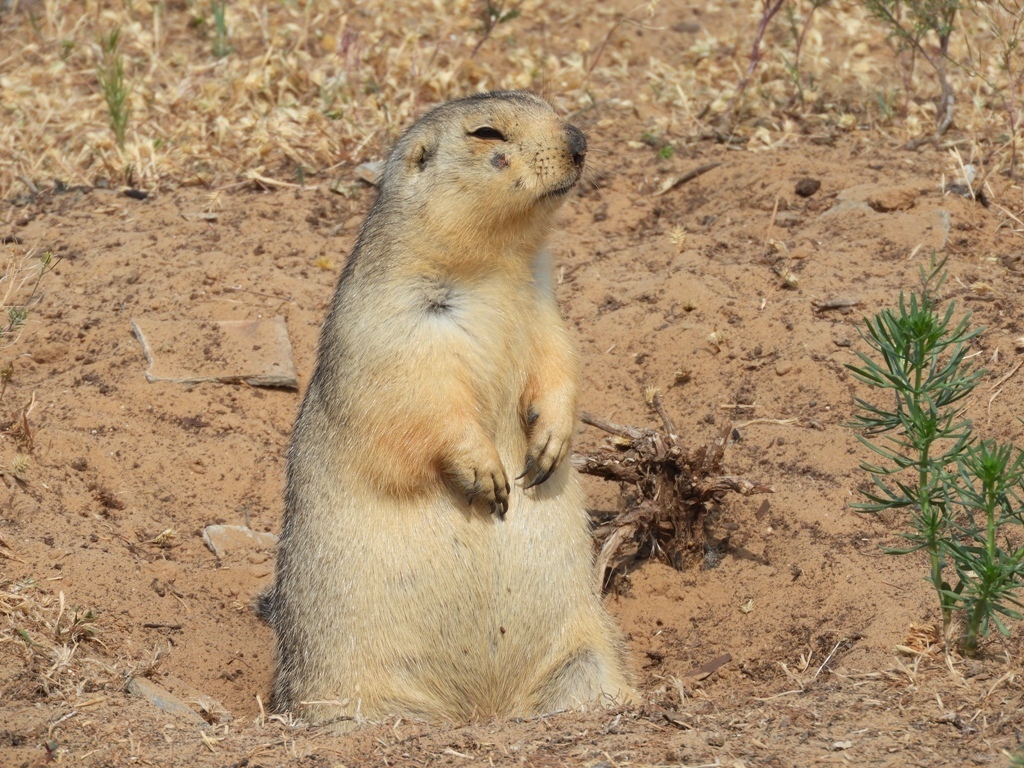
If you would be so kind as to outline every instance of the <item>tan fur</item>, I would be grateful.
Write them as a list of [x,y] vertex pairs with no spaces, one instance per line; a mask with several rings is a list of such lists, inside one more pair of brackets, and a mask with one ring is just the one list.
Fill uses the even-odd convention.
[[540,98],[526,92],[500,92],[444,104],[418,121],[398,143],[386,165],[377,199],[339,284],[322,332],[317,366],[298,417],[289,454],[285,517],[275,583],[262,604],[278,638],[273,705],[313,722],[376,719],[391,714],[462,720],[475,715],[531,715],[598,701],[625,701],[632,695],[622,670],[616,632],[594,589],[592,545],[581,489],[566,456],[575,419],[578,366],[573,346],[555,303],[543,242],[564,195],[580,176],[586,141]]

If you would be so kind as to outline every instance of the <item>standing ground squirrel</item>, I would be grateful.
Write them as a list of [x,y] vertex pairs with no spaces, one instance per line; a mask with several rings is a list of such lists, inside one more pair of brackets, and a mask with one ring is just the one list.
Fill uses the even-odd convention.
[[315,723],[344,723],[396,714],[462,720],[475,716],[527,716],[601,700],[625,702],[633,696],[622,669],[618,636],[594,586],[592,543],[583,495],[566,455],[575,421],[578,372],[576,353],[556,306],[544,242],[560,204],[581,176],[587,144],[581,131],[561,120],[545,101],[529,92],[494,92],[446,103],[425,115],[400,139],[386,163],[378,195],[338,284],[320,339],[318,360],[297,420],[288,457],[286,504],[274,585],[260,603],[277,637],[273,706]]

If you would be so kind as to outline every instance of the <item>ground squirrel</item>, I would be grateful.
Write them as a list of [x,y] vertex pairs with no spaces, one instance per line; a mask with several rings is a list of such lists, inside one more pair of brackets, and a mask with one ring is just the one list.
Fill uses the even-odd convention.
[[492,715],[526,716],[597,701],[627,701],[632,695],[623,672],[617,633],[594,587],[592,544],[583,495],[566,455],[574,426],[578,380],[576,352],[556,306],[544,241],[564,196],[580,179],[587,147],[583,133],[561,119],[543,99],[528,92],[493,92],[446,103],[427,113],[399,140],[385,165],[376,199],[336,289],[321,335],[317,364],[297,420],[288,456],[285,514],[274,583],[261,605],[277,636],[273,706],[319,724],[398,715],[459,720]]

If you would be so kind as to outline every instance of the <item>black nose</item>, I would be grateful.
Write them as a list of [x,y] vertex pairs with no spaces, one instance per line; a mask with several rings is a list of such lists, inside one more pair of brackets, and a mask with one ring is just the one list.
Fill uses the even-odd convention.
[[574,166],[579,167],[583,165],[586,154],[587,146],[586,139],[583,133],[579,129],[572,125],[566,125],[566,131],[569,147]]

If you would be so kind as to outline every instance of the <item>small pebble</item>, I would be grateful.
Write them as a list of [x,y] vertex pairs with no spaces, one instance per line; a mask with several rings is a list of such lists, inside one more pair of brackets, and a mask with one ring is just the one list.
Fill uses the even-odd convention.
[[821,180],[810,178],[803,178],[796,183],[795,192],[798,196],[804,197],[808,197],[816,193],[821,188]]
[[787,374],[792,371],[793,367],[793,363],[788,361],[779,361],[775,367],[775,371],[778,376],[783,376]]
[[882,190],[869,196],[866,202],[873,209],[878,212],[886,212],[907,210],[913,207],[919,195],[917,188],[912,186],[905,186]]

